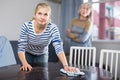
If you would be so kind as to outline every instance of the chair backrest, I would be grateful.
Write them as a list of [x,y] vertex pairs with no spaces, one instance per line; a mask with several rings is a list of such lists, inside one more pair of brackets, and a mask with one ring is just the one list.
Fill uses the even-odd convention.
[[108,70],[112,73],[114,73],[114,80],[117,80],[117,76],[118,66],[118,56],[120,55],[120,51],[118,50],[111,50],[105,49],[101,49],[100,55],[99,66],[101,68],[103,68],[104,65],[105,70]]
[[96,48],[94,47],[84,47],[76,46],[72,46],[70,47],[70,51],[69,64],[72,66],[76,66],[80,67],[81,66],[95,66],[96,56]]
[[0,67],[6,66],[9,65],[16,64],[16,62],[15,57],[13,52],[12,47],[8,39],[4,36],[0,36]]

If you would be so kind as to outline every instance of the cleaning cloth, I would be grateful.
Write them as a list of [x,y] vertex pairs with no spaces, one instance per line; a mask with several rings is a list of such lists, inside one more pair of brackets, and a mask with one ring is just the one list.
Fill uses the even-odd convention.
[[61,70],[60,68],[60,72],[67,74],[69,76],[74,76],[85,75],[85,73],[81,71],[75,72],[70,72],[66,71],[62,68]]

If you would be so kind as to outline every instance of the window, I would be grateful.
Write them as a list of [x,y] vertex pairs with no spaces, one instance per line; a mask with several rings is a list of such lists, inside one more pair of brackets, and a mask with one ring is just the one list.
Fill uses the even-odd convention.
[[[92,3],[93,9],[93,17],[94,21],[93,24],[94,28],[93,31],[94,29],[93,33],[94,31],[93,36],[93,40],[101,40],[99,39],[104,40],[120,40],[120,9],[119,11],[120,7],[120,1],[118,0],[88,0],[88,2]],[[86,2],[86,1],[87,0],[83,1]]]

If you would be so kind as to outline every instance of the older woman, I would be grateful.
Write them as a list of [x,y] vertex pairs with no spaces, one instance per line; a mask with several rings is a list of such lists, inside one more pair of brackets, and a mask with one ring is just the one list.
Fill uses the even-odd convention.
[[81,4],[78,10],[79,17],[77,18],[72,19],[70,24],[66,31],[67,31],[67,35],[69,39],[70,38],[72,42],[72,45],[77,46],[90,47],[92,43],[91,44],[92,40],[92,18],[91,20],[92,9],[91,5],[88,3],[85,3]]

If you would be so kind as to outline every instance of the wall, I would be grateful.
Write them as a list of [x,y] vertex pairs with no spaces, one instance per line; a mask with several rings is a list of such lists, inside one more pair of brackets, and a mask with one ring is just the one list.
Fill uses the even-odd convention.
[[1,35],[5,35],[9,40],[18,40],[19,34],[21,29],[21,25],[26,21],[30,20],[32,17],[34,13],[35,6],[40,2],[45,2],[49,4],[51,6],[52,10],[52,22],[53,22],[58,25],[59,25],[59,18],[60,4],[50,2],[46,0],[0,0],[0,33]]

